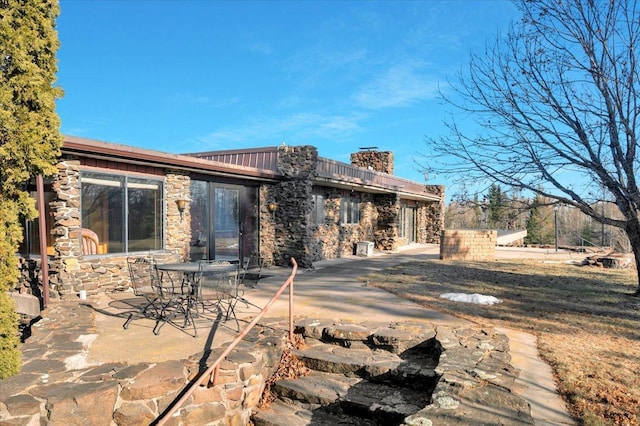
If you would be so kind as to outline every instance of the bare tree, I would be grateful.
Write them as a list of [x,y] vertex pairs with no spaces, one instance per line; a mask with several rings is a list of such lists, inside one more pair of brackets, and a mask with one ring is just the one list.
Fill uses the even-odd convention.
[[[640,194],[636,177],[639,159],[637,154],[640,110],[640,70],[639,59],[640,16],[635,0],[515,0],[523,18],[512,24],[505,37],[497,36],[496,42],[487,46],[486,52],[471,55],[468,71],[459,73],[453,92],[443,93],[444,100],[454,108],[454,114],[448,124],[452,134],[438,138],[427,138],[429,169],[460,176],[468,183],[471,179],[486,180],[544,196],[577,208],[595,220],[624,230],[630,241],[636,264],[640,268]],[[605,215],[596,206],[604,193],[613,200],[621,215]],[[479,130],[468,131],[468,120],[475,121]],[[640,295],[640,280],[635,295]]]

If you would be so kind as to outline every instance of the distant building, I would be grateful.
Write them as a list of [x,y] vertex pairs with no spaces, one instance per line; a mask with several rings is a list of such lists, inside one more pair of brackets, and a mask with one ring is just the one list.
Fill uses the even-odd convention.
[[[444,206],[444,187],[423,184],[393,176],[393,154],[370,149],[351,154],[352,165],[320,157],[314,146],[286,146],[178,155],[76,137],[66,136],[56,176],[45,182],[43,189],[46,245],[49,258],[49,287],[53,293],[61,294],[119,286],[127,282],[126,257],[178,253],[183,260],[213,259],[222,256],[243,258],[254,252],[271,264],[287,265],[293,256],[301,267],[310,267],[314,261],[351,255],[358,242],[371,241],[378,250],[392,250],[411,243],[438,243],[443,226]],[[26,236],[21,250],[25,272],[21,290],[35,291],[27,276],[37,276],[40,234],[35,222],[26,224]]]

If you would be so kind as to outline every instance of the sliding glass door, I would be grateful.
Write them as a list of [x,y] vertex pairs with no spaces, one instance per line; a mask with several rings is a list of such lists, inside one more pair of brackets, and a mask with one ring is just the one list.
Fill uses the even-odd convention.
[[254,187],[193,180],[191,184],[191,224],[192,232],[191,259],[195,260],[206,259],[214,259],[222,256],[240,258],[248,256],[250,252],[258,249],[258,212],[257,189]]

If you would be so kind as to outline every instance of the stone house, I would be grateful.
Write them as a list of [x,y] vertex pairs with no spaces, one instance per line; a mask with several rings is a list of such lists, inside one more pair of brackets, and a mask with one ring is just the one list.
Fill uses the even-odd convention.
[[[310,267],[314,261],[351,255],[358,243],[371,242],[378,250],[393,250],[410,243],[438,243],[443,226],[444,206],[444,187],[426,185],[393,176],[393,153],[364,150],[351,155],[351,165],[321,157],[314,146],[286,146],[178,155],[76,137],[66,136],[56,176],[32,188],[43,218],[40,222],[26,223],[24,242],[20,252],[24,272],[20,292],[38,292],[38,281],[45,282],[52,295],[74,293],[83,289],[89,291],[128,284],[127,257],[147,255],[176,255],[185,260],[213,259],[220,256],[244,257],[256,252],[268,263],[287,266],[292,255],[301,267]],[[48,256],[45,278],[38,272],[40,255],[44,249]]]

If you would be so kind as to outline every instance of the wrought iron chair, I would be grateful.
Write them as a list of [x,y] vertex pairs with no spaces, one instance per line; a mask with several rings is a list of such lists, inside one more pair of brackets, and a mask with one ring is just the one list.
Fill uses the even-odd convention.
[[[144,258],[128,258],[127,263],[135,295],[146,298],[145,303],[139,308],[139,314],[145,318],[155,319],[154,334],[158,335],[163,325],[169,323],[185,329],[188,324],[192,324],[194,331],[194,337],[197,337],[197,330],[192,316],[189,295],[174,291],[173,283],[168,280],[163,282],[152,259]],[[135,312],[131,312],[122,328],[127,329],[134,316]],[[182,318],[182,324],[177,324],[175,319]]]
[[198,303],[202,305],[203,311],[212,307],[218,308],[223,315],[225,320],[234,319],[239,330],[239,323],[236,315],[235,308],[237,303],[242,297],[243,293],[239,288],[238,269],[239,265],[227,261],[215,260],[209,261],[201,261],[197,280],[196,298]]
[[[240,283],[247,287],[256,287],[261,277],[261,274],[264,263],[264,259],[256,252],[252,252],[249,256],[244,258],[242,264],[242,269],[239,275]],[[248,282],[250,280],[253,282],[250,286]]]

